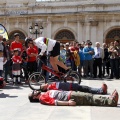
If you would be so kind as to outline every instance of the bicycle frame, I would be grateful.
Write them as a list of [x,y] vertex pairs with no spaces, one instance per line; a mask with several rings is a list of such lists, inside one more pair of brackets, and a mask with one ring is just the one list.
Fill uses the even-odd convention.
[[51,68],[47,66],[46,66],[43,62],[42,69],[47,71],[47,72],[51,73],[59,78],[61,78],[62,75],[64,75],[64,73],[58,72],[56,72]]
[[61,72],[57,72],[55,71],[51,68],[47,66],[49,61],[48,60],[47,58],[47,65],[40,59],[39,59],[42,64],[41,71],[44,70],[56,76],[60,79],[62,79],[62,76],[64,76],[64,73]]

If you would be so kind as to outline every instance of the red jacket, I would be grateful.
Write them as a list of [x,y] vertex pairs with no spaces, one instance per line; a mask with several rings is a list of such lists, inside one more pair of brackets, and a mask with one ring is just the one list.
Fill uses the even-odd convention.
[[12,61],[15,63],[21,63],[22,61],[22,60],[20,56],[15,56],[15,54],[12,58]]
[[10,50],[12,51],[17,48],[20,52],[21,52],[23,48],[22,49],[22,44],[19,42],[13,41],[10,46]]
[[39,99],[40,103],[50,105],[57,105],[57,100],[63,101],[67,101],[70,100],[71,91],[64,91],[54,90],[50,90],[40,95]]
[[32,53],[38,54],[38,50],[37,49],[33,47],[34,48],[29,47],[27,50],[28,58],[28,62],[32,62],[36,61],[36,56],[30,57],[29,55]]

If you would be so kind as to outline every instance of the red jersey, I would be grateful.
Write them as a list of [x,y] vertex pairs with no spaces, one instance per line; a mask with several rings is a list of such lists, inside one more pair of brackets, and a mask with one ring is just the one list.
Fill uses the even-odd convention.
[[52,84],[48,85],[47,90],[58,90],[59,82],[58,83],[54,82]]
[[50,105],[57,105],[57,100],[62,101],[66,101],[70,100],[71,91],[64,91],[54,90],[50,90],[40,95],[39,99],[40,103]]
[[36,50],[38,54],[38,50],[37,46],[34,45],[33,48],[36,49]]
[[15,54],[12,58],[12,61],[15,63],[21,63],[22,61],[22,60],[20,56],[15,56]]
[[28,58],[28,62],[31,62],[36,61],[36,56],[30,57],[29,54],[30,56],[32,52],[33,53],[38,54],[38,50],[37,49],[33,47],[34,48],[29,47],[27,50]]
[[22,44],[19,42],[13,41],[10,46],[10,50],[12,51],[17,48],[21,53],[22,49]]

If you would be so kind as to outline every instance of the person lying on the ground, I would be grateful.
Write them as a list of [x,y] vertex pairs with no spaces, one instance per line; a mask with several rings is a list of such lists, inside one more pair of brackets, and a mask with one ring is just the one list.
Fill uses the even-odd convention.
[[118,103],[118,100],[119,96],[117,91],[115,90],[109,97],[105,97],[98,95],[94,95],[90,93],[79,92],[78,90],[78,92],[74,91],[67,91],[53,90],[49,90],[49,91],[42,93],[38,92],[34,92],[30,94],[29,95],[28,97],[30,102],[40,102],[41,104],[50,105],[67,106],[83,105],[86,106],[107,106],[116,107]]
[[6,82],[4,81],[3,77],[0,77],[0,89],[4,88],[6,86]]
[[54,82],[50,84],[47,83],[40,86],[41,87],[41,91],[44,92],[48,90],[60,90],[71,91],[69,90],[73,91],[77,91],[90,93],[95,94],[107,94],[107,86],[104,82],[100,88],[95,88],[87,86],[81,85],[77,83],[73,83],[65,82],[67,83],[63,82]]

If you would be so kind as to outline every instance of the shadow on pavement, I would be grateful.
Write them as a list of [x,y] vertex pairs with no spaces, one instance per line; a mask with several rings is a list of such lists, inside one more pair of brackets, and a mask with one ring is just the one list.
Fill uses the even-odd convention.
[[5,97],[14,98],[19,96],[11,96],[8,94],[1,93],[0,96],[0,98],[7,98]]
[[22,86],[15,86],[11,85],[7,85],[3,88],[6,89],[24,89],[20,87]]

